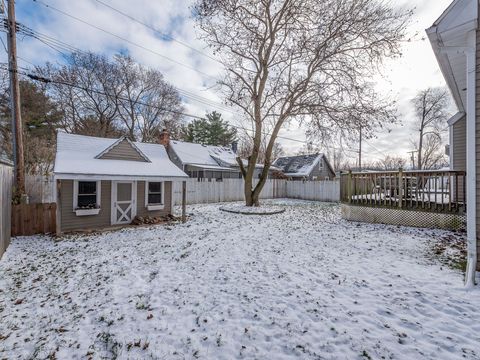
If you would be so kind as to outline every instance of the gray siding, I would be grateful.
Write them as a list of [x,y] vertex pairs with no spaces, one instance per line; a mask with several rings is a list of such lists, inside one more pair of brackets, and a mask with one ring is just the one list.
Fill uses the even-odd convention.
[[[450,160],[452,170],[461,171],[466,171],[466,118],[464,117],[452,125],[450,130],[452,133],[452,143],[450,144],[452,153],[452,156]],[[463,201],[464,187],[463,181],[458,182],[458,189],[459,199],[457,200],[454,194],[454,201]],[[453,178],[452,181],[456,181]]]
[[161,216],[173,213],[172,212],[172,182],[165,182],[164,187],[165,194],[164,195],[164,202],[165,206],[163,210],[149,211],[145,206],[145,181],[137,181],[137,216]]
[[[318,165],[314,167],[314,168],[309,177],[309,180],[313,180],[314,177],[316,177],[316,180],[334,179],[335,175],[330,169],[326,162],[325,161],[325,157],[324,159],[323,156]],[[321,161],[322,167],[320,167],[320,163]]]
[[452,144],[450,145],[452,148],[452,158],[451,160],[452,170],[465,171],[466,169],[466,118],[464,117],[451,126],[452,135]]
[[124,139],[119,143],[99,158],[104,159],[123,160],[138,161],[145,162],[145,160],[140,154],[128,141]]
[[[318,164],[314,167],[309,176],[305,179],[301,177],[293,177],[289,180],[311,180],[309,181],[316,180],[324,180],[326,179],[331,180],[335,177],[335,173],[331,171],[325,160],[326,159],[322,157],[322,158]],[[322,167],[320,167],[320,163],[321,161]]]
[[[60,196],[59,200],[60,208],[60,227],[62,232],[77,231],[106,228],[111,226],[111,181],[101,181],[101,208],[98,215],[84,216],[77,216],[73,210],[73,180],[61,180]],[[145,181],[137,181],[137,215],[142,216],[160,216],[168,214],[172,212],[172,182],[165,182],[164,191],[165,189],[165,208],[162,210],[152,211],[148,211],[145,206]]]
[[101,181],[101,208],[98,215],[84,216],[77,216],[73,210],[73,180],[61,180],[60,197],[59,201],[61,218],[61,231],[64,232],[79,230],[101,229],[111,225],[111,181]]

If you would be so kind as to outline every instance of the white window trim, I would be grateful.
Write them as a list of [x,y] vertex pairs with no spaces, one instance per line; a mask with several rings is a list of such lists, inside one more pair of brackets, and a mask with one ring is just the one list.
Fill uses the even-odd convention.
[[[144,197],[145,203],[145,207],[146,207],[148,211],[160,210],[164,209],[165,204],[164,203],[165,196],[164,185],[164,181],[145,181],[145,199]],[[148,201],[148,195],[149,183],[152,182],[160,182],[161,184],[161,203],[159,204],[149,204]]]
[[74,212],[78,215],[76,216],[89,215],[95,215],[99,213],[101,206],[101,181],[99,180],[96,181],[96,201],[97,209],[77,209],[78,205],[78,198],[79,182],[86,181],[92,181],[90,180],[74,180],[73,189],[73,212]]

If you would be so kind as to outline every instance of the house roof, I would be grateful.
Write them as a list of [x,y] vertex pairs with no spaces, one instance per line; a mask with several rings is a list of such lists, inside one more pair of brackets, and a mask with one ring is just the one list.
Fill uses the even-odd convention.
[[134,148],[139,150],[149,161],[116,160],[118,159],[100,159],[99,156],[113,148],[116,143],[119,143],[119,139],[112,139],[68,134],[63,132],[57,132],[57,149],[54,170],[55,178],[60,179],[85,178],[106,179],[128,179],[137,180],[158,178],[163,180],[170,179],[185,178],[188,176],[171,162],[163,145],[133,142]]
[[[229,147],[208,145],[186,142],[175,140],[171,140],[169,143],[170,148],[174,151],[184,166],[185,165],[189,165],[199,167],[206,169],[219,170],[232,170],[232,168],[238,170],[237,154]],[[256,164],[256,169],[263,169],[263,164]],[[248,166],[248,161],[246,159],[242,159],[244,166]],[[269,170],[281,170],[271,165]]]
[[466,57],[461,48],[469,47],[469,32],[477,29],[478,9],[478,0],[455,0],[451,4],[426,32],[428,36],[442,73],[452,94],[459,112],[464,112],[466,107]]
[[14,166],[13,162],[8,159],[8,157],[4,154],[0,153],[0,164],[1,164],[9,166]]
[[203,165],[217,167],[222,167],[237,166],[236,155],[233,150],[227,147],[207,145],[205,145],[194,143],[171,140],[169,145],[184,165]]
[[293,156],[285,157],[281,157],[276,160],[273,164],[274,166],[279,168],[283,171],[286,176],[301,177],[309,176],[312,171],[322,158],[324,158],[325,162],[332,172],[334,171],[331,167],[324,154],[320,153],[316,153],[314,154]]

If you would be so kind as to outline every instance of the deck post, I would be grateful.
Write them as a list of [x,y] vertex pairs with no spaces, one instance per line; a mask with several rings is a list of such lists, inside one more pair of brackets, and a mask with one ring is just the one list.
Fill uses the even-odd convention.
[[183,181],[182,184],[182,216],[181,214],[182,223],[185,223],[186,221],[186,181]]
[[352,186],[352,172],[353,171],[349,170],[347,182],[347,189],[348,203],[351,203],[352,193],[351,184]]
[[403,168],[400,167],[399,169],[398,180],[398,196],[399,202],[398,207],[401,208],[402,208],[403,204]]
[[56,220],[56,229],[55,227],[56,232],[56,236],[61,236],[61,180],[56,179],[56,184]]

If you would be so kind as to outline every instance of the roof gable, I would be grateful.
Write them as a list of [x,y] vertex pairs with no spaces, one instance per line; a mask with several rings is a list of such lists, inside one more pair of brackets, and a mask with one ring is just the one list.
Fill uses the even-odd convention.
[[438,27],[438,31],[441,32],[452,30],[459,27],[472,20],[472,18],[476,18],[475,12],[476,10],[476,0],[454,0],[434,23],[433,26]]
[[319,161],[323,156],[323,154],[317,154],[302,155],[287,157],[282,157],[277,159],[273,164],[273,165],[282,169],[285,174],[296,174],[304,176],[308,176],[314,168],[314,167]]
[[133,143],[128,139],[128,138],[124,137],[119,139],[100,153],[94,158],[98,159],[121,160],[136,161],[147,162],[151,162],[149,158]]

